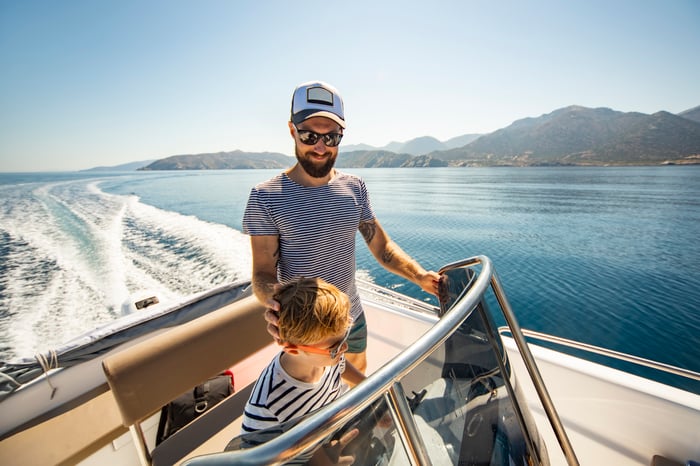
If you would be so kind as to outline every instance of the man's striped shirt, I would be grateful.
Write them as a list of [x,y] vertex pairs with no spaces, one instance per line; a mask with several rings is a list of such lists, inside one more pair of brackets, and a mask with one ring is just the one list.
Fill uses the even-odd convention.
[[243,232],[250,235],[279,235],[279,245],[278,282],[285,283],[299,276],[322,278],[349,295],[352,305],[351,316],[356,319],[362,312],[359,296],[355,284],[355,240],[360,222],[375,219],[365,184],[359,177],[336,171],[335,176],[325,185],[317,187],[301,186],[282,173],[254,187],[251,191],[243,220]]

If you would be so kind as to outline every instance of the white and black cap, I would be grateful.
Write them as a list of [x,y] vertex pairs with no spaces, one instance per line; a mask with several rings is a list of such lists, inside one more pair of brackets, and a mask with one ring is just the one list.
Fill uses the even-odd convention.
[[318,81],[313,81],[301,84],[295,89],[292,100],[291,115],[291,121],[296,125],[307,119],[314,117],[325,117],[334,121],[339,124],[341,128],[345,128],[344,108],[342,99],[338,91],[332,86],[324,82]]

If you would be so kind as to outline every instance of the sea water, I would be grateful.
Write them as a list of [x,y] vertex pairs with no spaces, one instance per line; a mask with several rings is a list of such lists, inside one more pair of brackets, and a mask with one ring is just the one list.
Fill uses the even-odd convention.
[[[377,218],[394,240],[426,268],[436,270],[447,263],[476,255],[490,256],[521,326],[700,371],[700,167],[673,167],[344,169],[365,179]],[[30,356],[120,316],[127,299],[143,289],[156,294],[166,303],[251,274],[249,239],[241,233],[241,220],[250,187],[276,174],[279,170],[219,170],[179,172],[0,174],[0,360]],[[380,268],[358,236],[358,275],[434,304],[434,299],[404,280]]]

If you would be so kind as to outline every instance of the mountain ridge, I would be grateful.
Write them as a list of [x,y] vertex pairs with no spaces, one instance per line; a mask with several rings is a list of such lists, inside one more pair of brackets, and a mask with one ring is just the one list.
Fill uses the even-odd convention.
[[129,171],[138,170],[148,165],[157,159],[150,159],[148,160],[131,162],[114,166],[101,166],[90,168],[91,169],[81,170],[86,172],[93,171]]
[[424,155],[434,151],[443,150],[447,150],[463,146],[482,136],[482,134],[470,133],[451,138],[445,141],[441,141],[431,136],[422,136],[403,142],[393,141],[381,147],[376,147],[366,144],[358,144],[341,146],[340,152],[353,152],[361,150],[372,151],[382,150],[397,153],[405,153],[416,156],[420,155]]
[[514,165],[519,166],[542,165],[636,165],[682,163],[700,163],[700,122],[662,111],[649,115],[636,112],[621,112],[606,108],[590,108],[574,105],[559,109],[536,118],[525,118],[514,122],[507,127],[483,136],[464,147],[430,154],[439,159],[454,161],[454,165]]
[[205,170],[228,169],[260,169],[285,168],[289,166],[294,159],[284,154],[271,152],[246,152],[238,150],[228,152],[208,153],[189,155],[191,154],[176,155],[157,160],[139,169],[143,171],[158,170]]
[[[430,136],[423,136],[403,142],[392,142],[381,148],[363,144],[341,146],[337,163],[338,168],[469,166],[579,166],[700,164],[700,105],[677,114],[661,111],[650,115],[638,112],[623,112],[604,107],[590,108],[577,105],[570,105],[536,117],[528,117],[514,121],[508,126],[487,134],[467,134],[442,141]],[[227,152],[176,155],[153,161],[138,170],[185,170],[285,168],[296,162],[294,157],[272,152],[246,152],[235,150]],[[106,170],[110,167],[99,167],[92,170]]]
[[698,122],[700,122],[700,106],[696,106],[696,107],[689,109],[679,113],[678,115],[684,118],[685,118]]

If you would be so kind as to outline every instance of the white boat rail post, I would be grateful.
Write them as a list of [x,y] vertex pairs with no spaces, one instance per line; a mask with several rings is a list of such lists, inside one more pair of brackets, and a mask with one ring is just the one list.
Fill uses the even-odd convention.
[[401,442],[412,465],[424,465],[428,466],[432,465],[423,440],[419,433],[403,388],[399,382],[395,382],[387,393],[385,393],[385,398],[389,404],[390,408],[390,412],[398,434],[401,438]]
[[570,441],[542,378],[536,363],[530,351],[524,336],[505,294],[495,270],[492,270],[491,285],[502,312],[510,329],[512,334],[537,393],[560,445],[569,465],[574,466],[578,466],[579,462],[576,456]]

